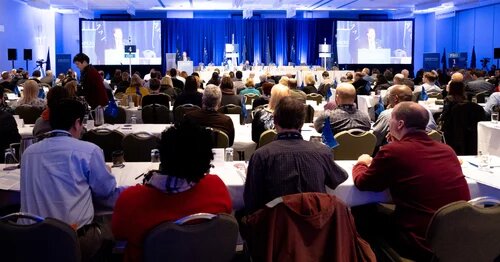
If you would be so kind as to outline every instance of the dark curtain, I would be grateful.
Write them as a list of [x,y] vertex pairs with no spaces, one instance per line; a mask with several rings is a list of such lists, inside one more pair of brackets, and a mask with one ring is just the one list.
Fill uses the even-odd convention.
[[[323,43],[324,38],[327,38],[327,43],[333,45],[333,33],[334,19],[267,19],[255,18],[249,19],[233,18],[229,19],[198,18],[194,19],[163,19],[164,53],[180,53],[186,51],[195,66],[204,61],[204,48],[207,48],[206,60],[220,66],[224,59],[225,43],[231,43],[234,34],[234,43],[239,45],[239,63],[243,63],[244,46],[246,49],[245,58],[252,63],[266,63],[272,62],[278,65],[286,65],[290,62],[297,64],[303,63],[308,64],[319,64],[318,53],[318,45]],[[266,49],[268,36],[269,38],[269,45],[270,61],[266,61]]]

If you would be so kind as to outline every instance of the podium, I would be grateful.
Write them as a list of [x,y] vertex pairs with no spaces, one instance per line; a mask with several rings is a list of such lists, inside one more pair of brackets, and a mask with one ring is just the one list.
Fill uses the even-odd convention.
[[371,49],[362,48],[364,49],[358,49],[358,63],[365,64],[390,64],[391,62],[391,49],[387,48]]
[[327,59],[331,57],[331,45],[327,44],[325,39],[325,44],[320,44],[319,47],[319,56],[322,62],[322,65],[325,70],[327,70]]
[[188,75],[191,75],[193,72],[193,61],[178,61],[177,64],[177,69],[182,72],[182,71],[186,71]]
[[238,54],[239,46],[238,44],[234,44],[228,43],[230,44],[225,44],[225,56],[226,58],[230,58],[232,62],[233,67],[234,66],[238,65],[239,53]]

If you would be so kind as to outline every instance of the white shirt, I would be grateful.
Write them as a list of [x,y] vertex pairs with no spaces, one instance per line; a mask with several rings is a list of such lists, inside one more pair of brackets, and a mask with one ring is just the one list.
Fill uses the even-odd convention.
[[20,185],[21,197],[21,211],[44,217],[54,217],[78,228],[91,223],[94,217],[94,210],[93,199],[106,207],[113,207],[119,194],[125,188],[117,188],[114,176],[107,170],[102,150],[94,144],[73,138],[67,131],[57,130],[53,131],[61,136],[50,137],[32,145],[24,152],[22,160]]

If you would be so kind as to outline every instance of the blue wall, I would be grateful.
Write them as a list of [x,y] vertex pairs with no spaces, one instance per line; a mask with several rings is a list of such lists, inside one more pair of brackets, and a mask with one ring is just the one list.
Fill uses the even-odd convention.
[[36,65],[35,61],[39,59],[47,60],[47,52],[50,47],[51,62],[54,68],[55,55],[56,51],[55,46],[55,24],[54,13],[49,10],[43,10],[31,7],[25,4],[15,1],[9,1],[9,3],[2,2],[3,7],[8,6],[8,8],[0,8],[0,25],[4,26],[4,31],[0,33],[0,71],[12,69],[12,63],[8,61],[7,52],[7,48],[17,48],[17,59],[14,64],[16,68],[22,67],[26,69],[26,63],[23,56],[23,49],[33,49],[33,60],[28,63],[28,68],[30,75]]

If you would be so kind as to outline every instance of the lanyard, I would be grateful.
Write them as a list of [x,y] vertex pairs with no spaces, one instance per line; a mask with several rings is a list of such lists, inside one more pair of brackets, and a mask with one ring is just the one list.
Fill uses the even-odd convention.
[[284,133],[279,133],[277,136],[277,140],[286,140],[299,139],[303,139],[300,133],[296,132],[282,132]]

